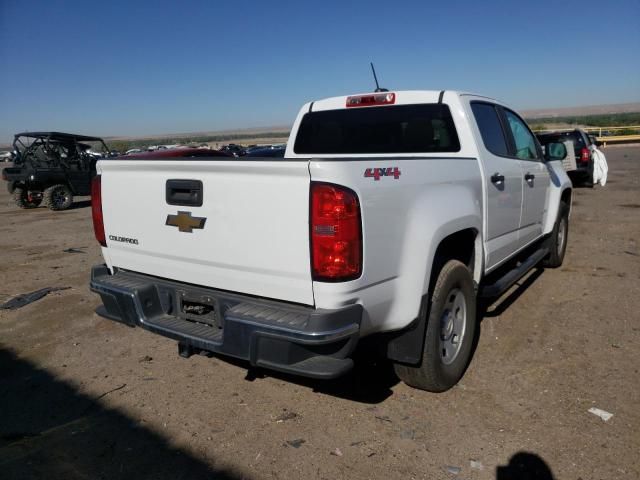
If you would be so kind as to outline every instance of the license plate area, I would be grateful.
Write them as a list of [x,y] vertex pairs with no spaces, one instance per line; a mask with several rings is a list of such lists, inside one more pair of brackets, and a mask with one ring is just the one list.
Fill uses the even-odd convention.
[[218,302],[213,298],[206,295],[200,295],[184,291],[178,291],[178,308],[177,315],[186,320],[211,326],[220,329],[222,328],[222,323],[220,318]]

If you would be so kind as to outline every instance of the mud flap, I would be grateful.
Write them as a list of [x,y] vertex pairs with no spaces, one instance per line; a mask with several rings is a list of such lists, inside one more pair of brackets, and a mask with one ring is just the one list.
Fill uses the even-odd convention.
[[416,365],[421,362],[424,347],[426,323],[429,303],[429,295],[423,295],[418,317],[406,328],[394,335],[387,345],[387,358],[393,361],[411,365]]

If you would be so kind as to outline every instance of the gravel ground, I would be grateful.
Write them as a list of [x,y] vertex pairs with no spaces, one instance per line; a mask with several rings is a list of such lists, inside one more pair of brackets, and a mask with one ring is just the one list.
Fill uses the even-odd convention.
[[[353,374],[334,382],[312,381],[248,369],[244,363],[197,356],[187,359],[178,358],[176,342],[97,317],[94,313],[100,299],[87,290],[90,266],[101,262],[86,199],[67,212],[16,209],[3,185],[0,195],[0,301],[44,287],[69,287],[15,311],[0,310],[0,478],[92,479],[149,478],[184,479],[341,478],[510,479],[640,479],[640,203],[640,147],[611,147],[606,150],[611,172],[606,188],[576,189],[567,254],[563,268],[530,274],[484,315],[476,354],[461,384],[444,394],[432,394],[411,389],[398,381],[387,364],[361,358]],[[587,411],[593,406],[614,414],[607,422]],[[70,247],[81,253],[64,253]]]

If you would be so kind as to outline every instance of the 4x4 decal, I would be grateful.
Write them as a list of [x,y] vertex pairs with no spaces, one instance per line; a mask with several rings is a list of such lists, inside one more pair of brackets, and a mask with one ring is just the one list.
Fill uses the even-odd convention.
[[367,168],[364,173],[364,177],[369,178],[373,177],[375,181],[379,181],[381,177],[386,176],[392,176],[395,180],[399,179],[401,172],[398,167],[389,167],[387,168]]

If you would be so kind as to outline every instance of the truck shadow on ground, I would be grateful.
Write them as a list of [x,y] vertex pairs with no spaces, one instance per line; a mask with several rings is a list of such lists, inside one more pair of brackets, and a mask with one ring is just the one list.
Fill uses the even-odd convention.
[[508,308],[512,306],[529,287],[537,281],[544,272],[544,268],[538,266],[515,283],[509,290],[499,297],[495,298],[478,298],[476,315],[477,321],[477,326],[473,342],[471,353],[471,364],[478,346],[482,329],[482,323],[485,318],[500,317]]
[[250,382],[257,381],[270,377],[310,389],[314,392],[367,404],[376,404],[382,402],[393,394],[392,388],[400,381],[394,372],[392,362],[374,355],[367,349],[357,349],[354,353],[355,364],[353,370],[341,377],[328,380],[316,379],[297,376],[271,370],[250,366],[248,362],[227,357],[219,357],[221,360],[247,370],[245,380]]
[[[382,402],[393,394],[392,388],[400,382],[394,371],[392,362],[375,353],[375,347],[368,345],[360,345],[354,356],[355,364],[354,369],[348,374],[337,379],[329,380],[315,380],[262,369],[249,366],[247,362],[226,358],[222,360],[248,369],[246,380],[253,381],[267,377],[273,377],[311,389],[315,392],[333,396],[367,404],[377,404]],[[544,272],[544,268],[537,268],[532,271],[514,285],[507,293],[498,298],[478,300],[477,309],[477,322],[476,334],[473,340],[471,362],[477,348],[480,336],[482,320],[488,317],[496,317],[502,315]],[[370,343],[375,346],[375,341]]]
[[186,451],[170,446],[167,440],[118,411],[104,407],[98,400],[78,392],[74,387],[26,361],[17,358],[12,351],[0,348],[0,468],[2,479],[78,479],[97,478],[120,479],[140,478],[171,479],[177,478],[235,480],[249,477],[238,472],[212,468]]
[[70,206],[68,210],[72,210],[86,208],[91,206],[91,200],[82,200],[80,201],[74,201],[74,203]]
[[508,464],[504,466],[498,466],[496,469],[496,480],[554,480],[553,474],[550,468],[542,458],[535,454],[530,452],[520,451],[513,455],[510,459]]
[[517,282],[509,291],[509,293],[498,298],[482,300],[478,302],[478,320],[480,325],[484,318],[491,317],[497,317],[501,315],[512,305],[517,301],[520,297],[544,272],[544,268],[536,268],[529,273],[522,279]]

